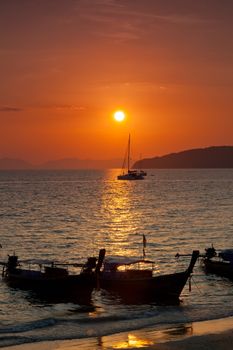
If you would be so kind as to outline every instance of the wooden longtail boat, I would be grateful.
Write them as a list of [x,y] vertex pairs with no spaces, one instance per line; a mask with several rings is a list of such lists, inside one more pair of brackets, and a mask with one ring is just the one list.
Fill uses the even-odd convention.
[[[2,262],[3,267],[2,274],[3,280],[11,287],[34,291],[41,296],[58,298],[56,297],[65,297],[81,299],[85,298],[85,300],[90,299],[92,292],[96,285],[96,272],[102,262],[94,257],[88,258],[86,264],[73,264],[59,263],[43,260],[33,260],[19,261],[17,255],[10,255],[6,263]],[[71,266],[80,269],[76,272],[70,273],[68,269]],[[104,259],[101,256],[101,249],[100,252],[99,259]]]
[[[148,260],[125,257],[105,258],[102,271],[100,271],[99,280],[100,288],[112,291],[129,300],[132,298],[140,300],[165,300],[169,301],[174,300],[178,300],[185,285],[191,275],[195,264],[199,255],[199,251],[193,251],[189,265],[185,271],[169,274],[154,276],[152,267],[149,270],[148,265],[153,265],[153,262]],[[136,265],[142,265],[145,267],[133,267]]]
[[214,247],[210,247],[212,248],[207,248],[205,251],[205,256],[204,254],[202,262],[206,273],[212,273],[221,276],[226,277],[232,280],[233,280],[233,249],[227,249],[217,252]]

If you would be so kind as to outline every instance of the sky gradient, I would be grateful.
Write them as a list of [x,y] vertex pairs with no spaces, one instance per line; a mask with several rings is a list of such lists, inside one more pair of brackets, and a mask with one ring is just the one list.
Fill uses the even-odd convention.
[[[0,150],[0,157],[15,157],[38,163],[51,159],[70,157],[98,159],[121,158],[124,153],[129,132],[131,133],[133,158],[156,156],[191,148],[233,144],[233,1],[229,0],[9,0],[0,2]],[[119,108],[126,112],[126,120],[120,124],[113,120],[112,113]]]

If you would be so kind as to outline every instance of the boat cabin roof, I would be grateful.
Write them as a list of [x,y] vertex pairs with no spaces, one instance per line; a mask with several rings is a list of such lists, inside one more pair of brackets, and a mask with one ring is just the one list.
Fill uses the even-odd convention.
[[143,258],[135,258],[120,256],[112,256],[114,257],[109,257],[105,258],[104,263],[104,267],[110,268],[117,267],[125,265],[130,265],[139,263],[152,264],[154,263],[154,261],[142,259]]
[[233,249],[228,249],[224,250],[223,249],[220,253],[219,251],[219,255],[223,260],[230,261],[232,264],[233,262]]

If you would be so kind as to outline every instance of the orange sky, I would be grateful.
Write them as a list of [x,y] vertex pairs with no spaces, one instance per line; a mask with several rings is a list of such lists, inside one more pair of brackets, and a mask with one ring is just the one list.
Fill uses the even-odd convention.
[[[233,2],[226,0],[96,0],[60,0],[52,1],[10,0],[0,2],[0,77],[0,157],[22,158],[35,163],[66,157],[101,159],[123,158],[129,131],[132,136],[133,158],[150,157],[186,149],[214,145],[233,145],[233,43],[231,39],[233,31]],[[127,112],[127,119],[121,124],[113,121],[112,112],[119,108]]]

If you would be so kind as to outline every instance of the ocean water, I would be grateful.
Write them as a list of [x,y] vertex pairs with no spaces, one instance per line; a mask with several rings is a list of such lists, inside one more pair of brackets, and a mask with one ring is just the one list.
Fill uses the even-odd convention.
[[[218,249],[233,248],[233,169],[191,169],[189,170],[150,170],[144,181],[116,181],[117,170],[40,171],[0,171],[0,242],[2,246],[0,260],[6,260],[8,254],[16,253],[20,259],[37,258],[64,261],[72,263],[85,259],[89,256],[97,256],[100,248],[105,248],[108,255],[126,255],[138,257],[142,255],[142,234],[146,235],[147,241],[146,256],[156,262],[157,274],[182,270],[188,265],[188,260],[184,258],[176,260],[175,253],[190,253],[196,248],[202,252],[212,244]],[[233,282],[213,275],[205,275],[199,263],[196,264],[192,280],[192,291],[186,286],[182,294],[180,305],[132,304],[124,302],[103,291],[95,290],[88,305],[83,305],[73,301],[63,302],[41,300],[29,292],[11,288],[0,280],[0,346],[47,340],[76,339],[91,337],[101,337],[109,334],[143,328],[158,329],[168,324],[189,323],[193,321],[233,316]]]

